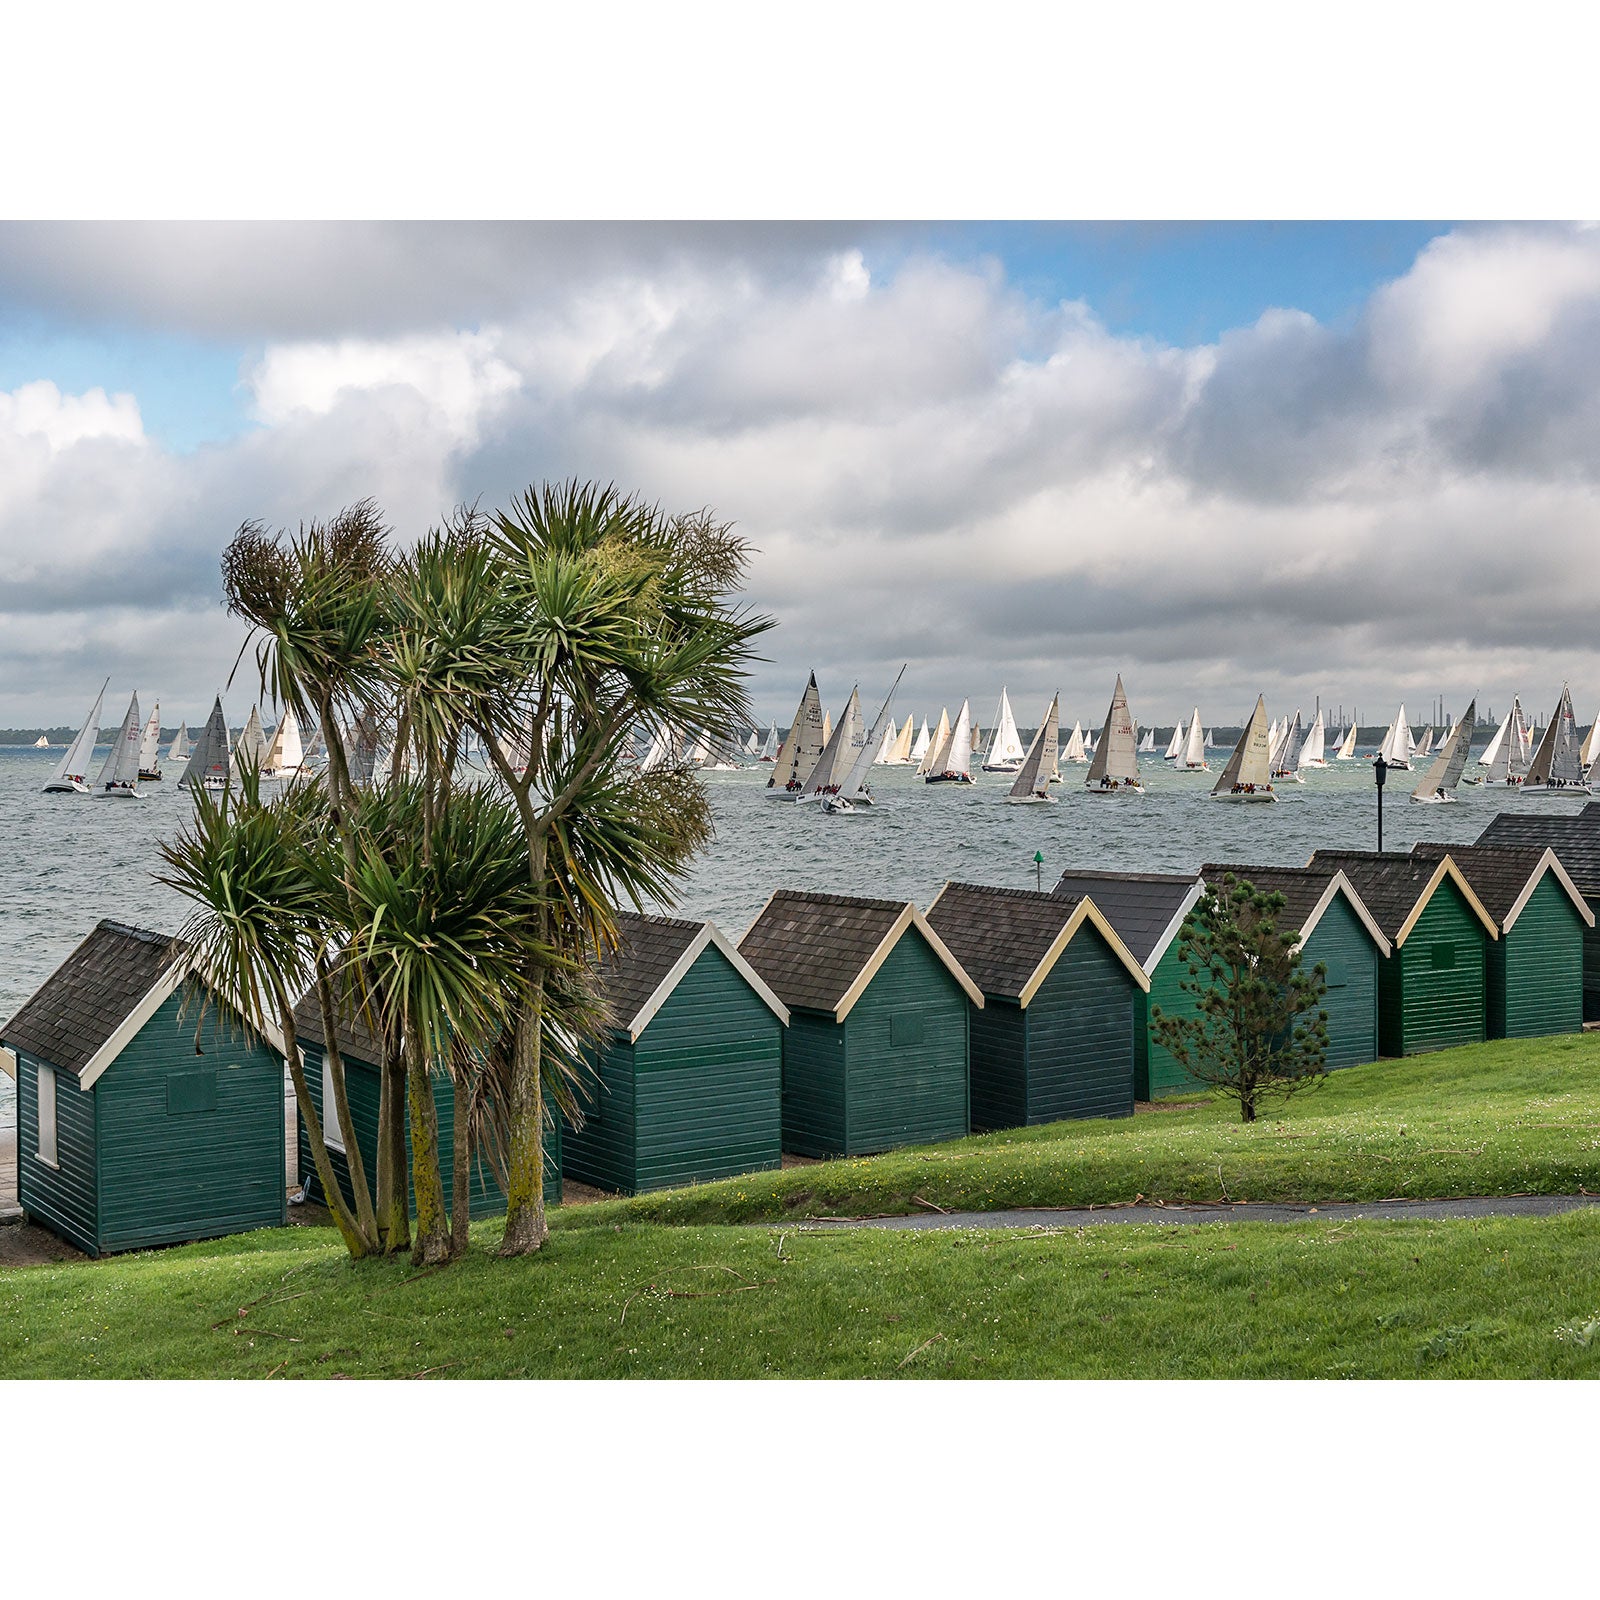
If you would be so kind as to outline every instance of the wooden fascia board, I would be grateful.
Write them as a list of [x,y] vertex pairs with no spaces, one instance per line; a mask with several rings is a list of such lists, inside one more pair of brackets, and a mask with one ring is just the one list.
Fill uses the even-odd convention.
[[1538,865],[1527,881],[1505,920],[1502,932],[1508,933],[1547,872],[1553,872],[1562,887],[1577,908],[1587,927],[1595,926],[1594,913],[1560,862],[1553,849],[1547,847]]
[[1016,998],[1019,1006],[1025,1009],[1053,970],[1054,966],[1080,927],[1087,922],[1101,934],[1120,963],[1125,967],[1140,989],[1148,993],[1151,981],[1128,950],[1114,929],[1088,896],[1083,896]]
[[915,927],[973,1004],[981,1010],[985,998],[960,963],[913,904],[909,901],[841,999],[834,1013],[835,1022],[842,1023],[908,929]]
[[1204,881],[1197,877],[1175,915],[1153,949],[1146,970],[1147,976],[1155,970],[1181,928],[1184,920],[1197,902],[1205,888]]
[[1499,938],[1499,928],[1448,854],[1440,860],[1438,867],[1417,899],[1393,941],[1394,948],[1397,952],[1402,946],[1439,887],[1447,878],[1455,884],[1492,939]]
[[1384,957],[1391,955],[1391,943],[1374,919],[1350,881],[1342,870],[1336,870],[1321,897],[1301,928],[1301,946],[1307,943],[1319,922],[1337,895],[1342,893],[1360,921],[1374,939]]
[[789,1023],[789,1011],[751,965],[713,924],[707,921],[637,1014],[619,1031],[625,1033],[630,1043],[635,1043],[707,947],[714,947],[727,958],[736,970],[786,1027]]

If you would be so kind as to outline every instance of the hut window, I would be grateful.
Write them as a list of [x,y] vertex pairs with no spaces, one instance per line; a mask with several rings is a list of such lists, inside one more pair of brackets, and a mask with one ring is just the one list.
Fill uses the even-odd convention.
[[1456,948],[1454,943],[1435,943],[1432,948],[1432,966],[1436,969],[1450,969],[1456,966]]
[[168,1074],[167,1081],[168,1115],[176,1115],[214,1111],[217,1106],[217,1076],[215,1071],[196,1071]]
[[922,1044],[925,1038],[924,1025],[924,1016],[919,1012],[902,1012],[891,1015],[890,1026],[890,1042],[893,1047],[916,1045]]
[[58,1165],[57,1118],[57,1087],[55,1069],[42,1064],[37,1069],[38,1142],[37,1155],[39,1160],[53,1167]]
[[344,1153],[346,1149],[344,1133],[339,1121],[331,1067],[325,1056],[322,1063],[322,1128],[324,1140],[329,1149]]

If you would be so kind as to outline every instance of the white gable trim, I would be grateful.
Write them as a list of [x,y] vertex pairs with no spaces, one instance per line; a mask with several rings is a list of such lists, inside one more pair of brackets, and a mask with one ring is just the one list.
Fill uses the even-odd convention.
[[708,920],[701,927],[677,961],[634,1017],[622,1025],[631,1043],[636,1042],[707,947],[714,947],[724,955],[784,1026],[789,1026],[790,1012],[739,952]]
[[0,1047],[0,1072],[15,1080],[17,1076],[17,1056],[16,1051],[7,1047]]
[[[91,1088],[192,972],[206,982],[205,975],[193,957],[187,956],[168,966],[145,995],[81,1070],[78,1076],[79,1089],[86,1090]],[[258,1030],[280,1057],[285,1054],[285,1043],[280,1030],[269,1020]],[[242,1010],[218,994],[218,1000],[242,1017]],[[208,987],[217,993],[216,985],[208,983]]]
[[1547,872],[1552,872],[1578,910],[1586,926],[1592,928],[1595,924],[1594,914],[1560,862],[1553,849],[1547,847],[1540,860],[1511,909],[1504,922],[1503,931],[1509,935],[1513,925]]
[[1342,893],[1358,918],[1373,938],[1383,956],[1388,957],[1391,953],[1390,941],[1383,933],[1360,898],[1353,885],[1342,870],[1336,870],[1321,897],[1301,927],[1301,948],[1308,941],[1316,927],[1336,896]]
[[1126,947],[1112,926],[1094,904],[1090,896],[1083,896],[1019,994],[1019,1008],[1025,1009],[1045,981],[1081,925],[1087,922],[1100,933],[1120,963],[1124,966],[1139,988],[1147,994],[1151,981]]
[[1204,880],[1197,877],[1171,921],[1153,949],[1147,965],[1144,969],[1148,978],[1159,964],[1172,942],[1177,936],[1185,919],[1205,890]]
[[980,1009],[984,1006],[983,996],[963,967],[912,902],[908,902],[840,1001],[834,1013],[835,1021],[842,1023],[907,930],[914,927],[922,934],[937,958],[946,968],[973,1004]]
[[1492,939],[1498,939],[1500,930],[1451,858],[1447,855],[1440,860],[1438,867],[1417,899],[1393,941],[1395,951],[1399,951],[1439,887],[1447,878],[1456,885]]

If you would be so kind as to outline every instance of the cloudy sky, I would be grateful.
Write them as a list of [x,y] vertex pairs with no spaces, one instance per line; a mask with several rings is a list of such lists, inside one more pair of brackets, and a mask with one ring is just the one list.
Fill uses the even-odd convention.
[[[931,715],[968,695],[985,723],[1004,682],[1027,724],[1059,686],[1067,716],[1097,722],[1119,670],[1141,722],[1169,722],[1197,701],[1206,721],[1236,722],[1263,689],[1273,710],[1352,703],[1380,722],[1403,696],[1418,721],[1435,694],[1548,708],[1569,676],[1583,721],[1600,708],[1595,532],[1600,529],[1600,230],[1534,225],[219,224],[0,224],[0,725],[74,722],[104,678],[195,723],[232,667],[242,636],[219,607],[218,553],[243,519],[291,525],[371,494],[406,540],[464,498],[498,504],[532,481],[573,475],[613,480],[671,508],[714,507],[757,546],[748,599],[780,619],[753,696],[759,717],[786,720],[810,668],[836,707],[857,678],[870,701],[909,660],[900,707]],[[238,686],[227,699],[237,723],[251,695]]]

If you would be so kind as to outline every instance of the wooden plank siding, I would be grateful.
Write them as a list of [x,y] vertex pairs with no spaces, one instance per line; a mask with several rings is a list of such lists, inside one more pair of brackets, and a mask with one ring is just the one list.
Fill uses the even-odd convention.
[[1582,1014],[1585,1022],[1600,1021],[1600,895],[1585,895],[1586,902],[1597,920],[1594,927],[1585,926],[1583,936]]
[[[969,1133],[969,1005],[965,992],[914,927],[903,935],[845,1019],[845,1069],[847,1091],[845,1156],[864,1155],[902,1146],[959,1138]],[[907,1024],[922,1035],[920,1041],[907,1040]]]
[[58,1166],[54,1168],[38,1159],[38,1058],[18,1049],[16,1082],[18,1201],[24,1212],[90,1255],[99,1255],[97,1185],[96,1107],[94,1092],[79,1090],[74,1074],[56,1072]]
[[830,1016],[792,1008],[790,1026],[785,1031],[782,1049],[781,1132],[783,1150],[797,1155],[820,1158],[845,1154],[849,1143],[847,1111],[846,1030]]
[[1157,1004],[1166,1016],[1190,1019],[1198,1014],[1196,998],[1179,986],[1188,976],[1188,969],[1178,955],[1181,936],[1174,938],[1149,976],[1151,986],[1148,994],[1140,992],[1136,995],[1135,1054],[1135,1095],[1141,1102],[1186,1093],[1203,1088],[1156,1037],[1150,1013]]
[[1584,956],[1586,925],[1554,875],[1547,870],[1509,931],[1487,948],[1487,1029],[1489,1038],[1530,1037],[1580,1031],[1584,1017]]
[[1379,1047],[1384,1056],[1414,1055],[1486,1039],[1486,932],[1455,885],[1447,880],[1439,885],[1400,949],[1385,961],[1379,977]]
[[1134,1107],[1134,996],[1143,994],[1096,928],[1081,926],[1024,1012],[1027,1021],[1025,1075],[1027,1091],[1026,1121],[1029,1126],[1059,1120],[1132,1116]]
[[1308,973],[1320,962],[1326,965],[1327,992],[1323,1006],[1327,1013],[1329,1041],[1325,1066],[1331,1070],[1376,1060],[1379,1048],[1378,1030],[1379,948],[1342,893],[1334,898],[1303,945],[1302,970]]
[[1027,1056],[1028,1042],[1028,1014],[1015,1001],[986,995],[983,1009],[969,1007],[970,1088],[972,1129],[1000,1129],[1026,1125],[1029,1116]]
[[176,995],[167,1000],[95,1084],[99,1156],[99,1248],[109,1253],[286,1224],[286,1156],[282,1059],[212,1006],[197,1020]]

